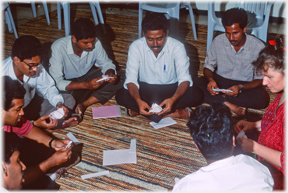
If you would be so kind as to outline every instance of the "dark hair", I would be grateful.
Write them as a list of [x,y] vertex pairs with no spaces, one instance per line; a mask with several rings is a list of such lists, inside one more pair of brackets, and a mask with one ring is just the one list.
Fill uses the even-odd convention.
[[146,15],[142,22],[142,30],[144,33],[145,35],[147,32],[147,30],[163,30],[163,31],[165,34],[166,35],[169,28],[169,23],[167,19],[163,13],[159,13],[153,12]]
[[29,35],[24,35],[15,40],[14,45],[13,43],[11,55],[12,59],[16,56],[17,57],[22,61],[25,59],[30,59],[33,57],[38,56],[42,57],[42,46],[39,40],[35,36]]
[[75,36],[76,40],[78,41],[82,39],[95,38],[96,36],[96,29],[93,22],[90,19],[86,18],[78,18],[73,24],[71,28],[71,35]]
[[215,160],[219,160],[224,158],[232,154],[233,141],[232,118],[231,112],[227,106],[221,103],[214,102],[211,106],[206,106],[202,105],[197,107],[191,114],[187,125],[190,129],[190,133],[195,143],[198,147],[202,154],[206,159]]
[[245,10],[240,8],[231,8],[233,9],[226,10],[223,15],[222,18],[222,23],[224,27],[228,26],[232,26],[233,24],[238,23],[240,28],[243,29],[247,26],[248,18],[247,14]]
[[22,84],[17,80],[12,80],[11,77],[7,76],[3,76],[2,78],[2,82],[4,82],[3,97],[3,103],[4,103],[3,107],[5,111],[8,111],[12,107],[12,100],[15,99],[23,99],[26,91]]
[[266,72],[269,68],[280,71],[282,73],[284,73],[285,63],[285,54],[284,37],[283,35],[279,35],[274,38],[274,40],[270,41],[269,42],[260,52],[257,59],[251,63],[254,65],[256,71],[259,73],[262,71]]
[[3,150],[4,155],[2,159],[8,164],[10,163],[10,158],[12,155],[14,151],[18,151],[19,143],[19,137],[14,133],[9,133],[2,130],[4,145],[4,152]]

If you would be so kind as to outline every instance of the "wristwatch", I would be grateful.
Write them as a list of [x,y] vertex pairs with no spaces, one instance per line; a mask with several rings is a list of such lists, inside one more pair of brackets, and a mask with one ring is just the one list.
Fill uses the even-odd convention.
[[241,90],[240,88],[239,93],[242,93],[243,89],[243,85],[242,84],[238,85],[241,86]]

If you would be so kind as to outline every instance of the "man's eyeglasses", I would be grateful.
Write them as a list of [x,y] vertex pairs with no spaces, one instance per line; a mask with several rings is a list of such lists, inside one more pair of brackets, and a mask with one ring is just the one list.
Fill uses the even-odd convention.
[[29,70],[31,70],[37,67],[41,67],[39,66],[43,65],[43,61],[41,61],[36,65],[34,65],[32,66],[28,64],[23,60],[23,61],[29,68]]

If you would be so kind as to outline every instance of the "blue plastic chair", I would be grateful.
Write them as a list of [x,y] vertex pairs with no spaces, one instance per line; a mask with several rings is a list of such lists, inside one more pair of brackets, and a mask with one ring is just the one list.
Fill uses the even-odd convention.
[[[63,8],[64,21],[65,31],[65,36],[69,36],[70,32],[70,2],[66,2],[62,1],[64,2],[57,2],[57,9],[58,25],[58,29],[60,29],[62,28],[61,19],[61,5]],[[104,24],[104,20],[102,15],[101,8],[99,2],[89,2],[91,9],[95,24],[97,25],[99,24],[97,15],[96,10],[97,9],[98,14],[99,18],[101,24]],[[73,3],[75,2],[74,0]],[[95,8],[96,6],[96,9]]]
[[[142,26],[141,26],[143,15],[143,10],[154,12],[163,13],[167,14],[170,18],[176,18],[179,22],[180,9],[183,8],[184,8],[190,11],[189,12],[192,28],[195,41],[196,39],[197,41],[197,36],[196,32],[195,23],[194,19],[193,10],[190,4],[190,2],[185,2],[179,3],[181,2],[169,3],[147,3],[139,2],[139,21],[138,25],[139,33],[139,38],[141,38],[142,34]],[[178,31],[178,22],[174,22],[170,29],[175,30],[176,30],[176,34]]]
[[14,32],[15,37],[17,40],[18,36],[17,31],[15,25],[12,15],[9,4],[6,2],[5,1],[2,5],[2,10],[6,11],[5,12],[4,14],[5,18],[5,21],[8,27],[8,29],[10,33]]
[[[46,1],[42,1],[42,3],[45,15],[47,22],[48,25],[50,25],[50,22],[49,13]],[[31,0],[32,13],[34,18],[37,17],[35,2],[32,2]]]
[[[243,9],[247,11],[248,18],[247,33],[249,33],[249,32],[265,42],[267,41],[267,37],[268,29],[269,19],[271,8],[274,3],[274,2],[267,3],[259,2],[247,2],[243,1],[245,2],[237,2],[235,3],[235,7],[243,8]],[[208,19],[207,40],[207,53],[212,43],[214,35],[214,31],[218,31],[225,32],[225,29],[222,24],[221,19],[221,18],[216,17],[215,12],[215,2],[210,2],[212,3],[208,3]],[[265,18],[264,15],[264,10],[265,12]],[[265,9],[265,5],[266,7],[266,12]]]

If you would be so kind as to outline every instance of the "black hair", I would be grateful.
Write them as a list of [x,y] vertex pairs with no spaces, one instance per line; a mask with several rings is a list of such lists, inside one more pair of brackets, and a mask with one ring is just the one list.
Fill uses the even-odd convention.
[[4,155],[2,159],[8,164],[10,164],[10,159],[14,151],[19,151],[18,146],[19,148],[19,137],[14,133],[13,132],[9,133],[2,130],[4,145],[4,149],[3,153]]
[[215,102],[210,106],[206,106],[202,105],[197,107],[191,114],[187,125],[190,129],[190,133],[195,143],[198,147],[202,154],[206,159],[213,160],[219,160],[224,158],[232,154],[233,140],[232,120],[232,116],[230,111],[228,107],[221,103]]
[[143,20],[141,26],[142,24],[142,30],[144,33],[145,35],[147,32],[147,30],[163,30],[163,31],[167,36],[167,31],[169,28],[169,23],[167,19],[163,13],[159,13],[153,12],[148,14],[147,14]]
[[245,10],[241,8],[231,8],[233,9],[226,10],[223,15],[222,18],[222,23],[224,27],[228,26],[232,26],[233,24],[238,23],[240,28],[243,30],[247,25],[248,19],[248,18],[247,14]]
[[39,40],[35,36],[29,35],[24,35],[15,40],[14,45],[13,43],[11,55],[12,59],[16,56],[17,57],[22,61],[25,59],[32,59],[32,57],[38,56],[42,57],[42,46]]
[[271,68],[280,72],[284,74],[285,62],[285,47],[284,43],[285,43],[283,35],[278,35],[271,41],[259,52],[258,58],[254,61],[252,63],[254,66],[257,73],[261,73],[261,71],[267,72],[268,68]]
[[90,19],[86,18],[78,18],[73,24],[71,28],[71,35],[75,36],[76,40],[78,41],[82,39],[95,38],[96,36],[96,29],[93,22]]
[[22,84],[17,80],[12,80],[11,77],[7,76],[3,76],[2,78],[2,82],[4,82],[3,97],[3,104],[4,102],[3,109],[6,111],[13,107],[12,102],[13,99],[23,99],[26,91]]

